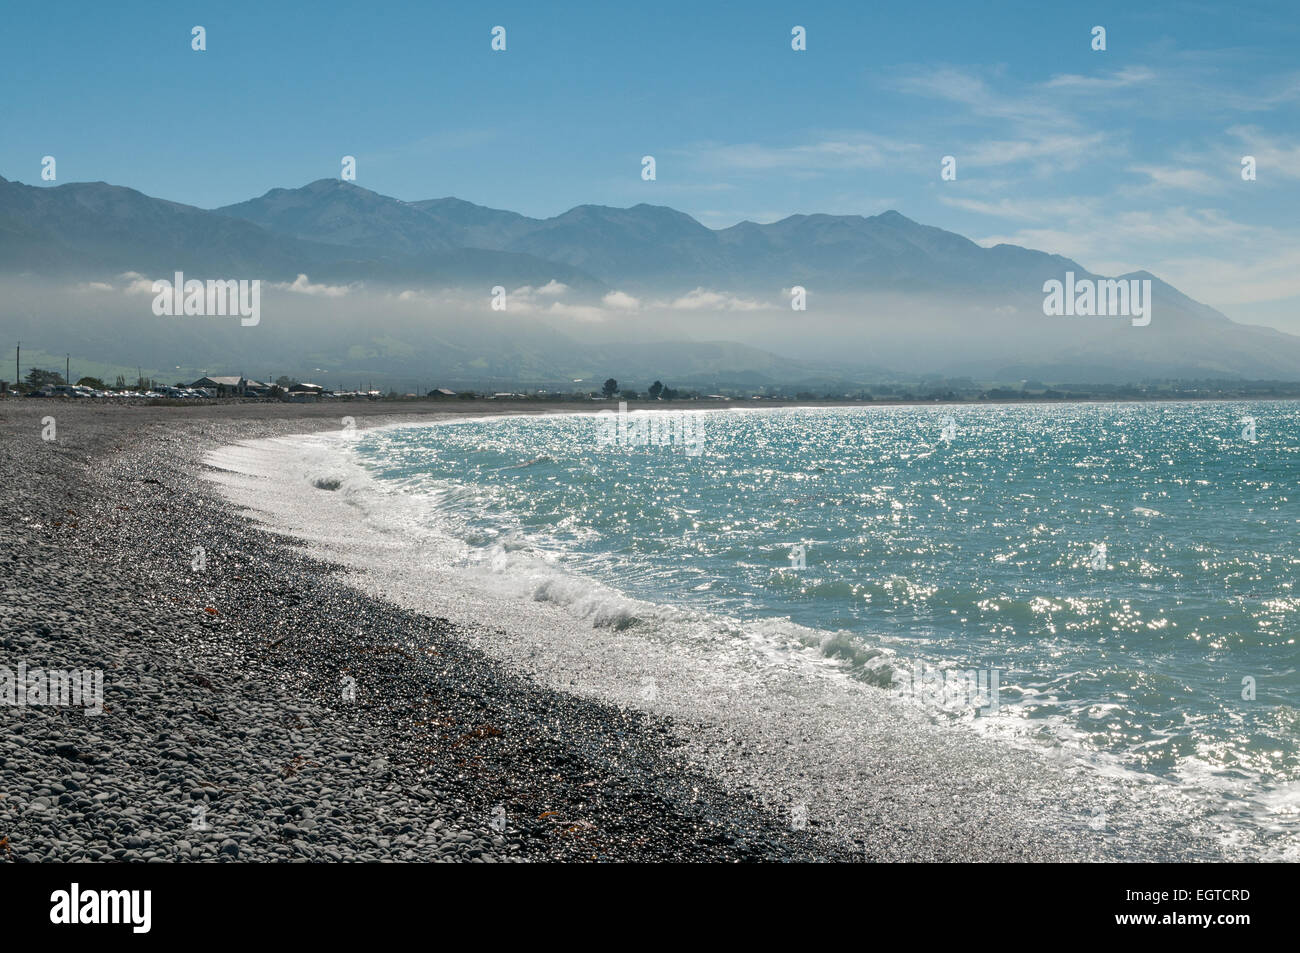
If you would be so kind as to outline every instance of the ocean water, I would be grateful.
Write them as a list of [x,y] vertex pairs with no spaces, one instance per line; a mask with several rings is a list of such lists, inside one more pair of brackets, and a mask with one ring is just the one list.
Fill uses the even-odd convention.
[[[1300,408],[1287,402],[694,411],[673,416],[668,443],[638,443],[638,413],[616,430],[610,414],[499,418],[365,432],[346,451],[384,493],[422,504],[405,510],[443,541],[438,557],[526,599],[556,602],[595,626],[621,630],[627,639],[698,640],[711,626],[765,645],[794,644],[836,671],[932,708],[934,718],[1080,754],[1116,770],[1157,776],[1215,797],[1289,838],[1300,821],[1300,650],[1298,643]],[[981,691],[974,697],[915,689],[936,672],[976,674]]]

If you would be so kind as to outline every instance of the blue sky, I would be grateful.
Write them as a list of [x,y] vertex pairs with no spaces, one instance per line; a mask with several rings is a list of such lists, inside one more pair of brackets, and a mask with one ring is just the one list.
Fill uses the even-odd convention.
[[[0,39],[0,176],[40,185],[40,157],[56,157],[59,182],[103,180],[208,208],[339,173],[342,155],[357,157],[357,184],[407,200],[449,195],[543,217],[582,203],[672,205],[715,227],[803,212],[874,214],[889,208],[987,243],[1008,241],[1071,256],[1101,273],[1147,268],[1238,320],[1300,332],[1300,12],[1295,3],[933,3],[408,3],[8,3]],[[1248,153],[1258,160],[1258,180],[1242,182],[1239,162]],[[957,181],[940,181],[942,156],[957,157]],[[658,180],[642,181],[640,158],[655,155]],[[207,51],[190,50],[190,29],[207,28]],[[507,51],[491,52],[490,29],[507,29]],[[806,27],[808,50],[791,51],[790,30]],[[1107,29],[1107,51],[1089,48],[1095,24]]]

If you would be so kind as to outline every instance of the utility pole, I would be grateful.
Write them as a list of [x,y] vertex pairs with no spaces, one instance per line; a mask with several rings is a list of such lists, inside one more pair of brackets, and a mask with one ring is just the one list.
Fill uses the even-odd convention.
[[70,385],[70,354],[65,352],[65,383]]
[[20,368],[21,342],[17,342],[15,372],[15,388],[21,379]]

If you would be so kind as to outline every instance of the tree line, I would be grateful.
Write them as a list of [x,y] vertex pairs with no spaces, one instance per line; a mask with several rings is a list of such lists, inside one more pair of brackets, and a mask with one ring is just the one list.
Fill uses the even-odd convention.
[[[673,400],[679,396],[679,392],[673,388],[667,387],[657,379],[648,389],[647,394],[650,400]],[[624,399],[638,399],[640,395],[634,390],[620,390],[617,380],[609,377],[604,383],[602,390],[603,395],[607,398],[613,398],[616,394]]]

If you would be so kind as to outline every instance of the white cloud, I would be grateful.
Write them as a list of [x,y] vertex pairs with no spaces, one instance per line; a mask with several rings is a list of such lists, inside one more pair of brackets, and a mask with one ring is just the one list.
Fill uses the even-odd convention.
[[153,280],[145,277],[134,272],[129,272],[120,277],[126,278],[130,276],[127,284],[123,289],[124,294],[131,295],[154,295],[153,284]]
[[608,312],[601,308],[593,305],[582,305],[556,301],[551,304],[545,311],[546,314],[556,317],[562,317],[585,322],[597,322],[604,321],[608,316]]
[[1041,199],[1012,199],[1004,198],[993,201],[988,201],[957,196],[940,195],[940,201],[949,206],[985,215],[1009,219],[1036,221],[1089,214],[1092,203],[1083,199],[1047,200]]
[[895,83],[899,90],[966,106],[975,118],[1007,120],[1039,129],[1073,127],[1078,124],[1077,117],[1056,97],[1044,96],[1031,86],[1019,96],[1001,94],[995,90],[980,76],[972,72],[951,68],[926,70],[903,77]]
[[626,311],[632,311],[640,308],[640,303],[639,299],[620,291],[613,291],[602,297],[602,302],[605,306],[615,310]]
[[1239,141],[1243,155],[1252,155],[1256,158],[1258,181],[1267,182],[1267,176],[1274,175],[1289,178],[1300,178],[1300,144],[1281,142],[1253,126],[1234,126],[1228,129],[1228,133]]
[[1154,71],[1140,67],[1127,67],[1108,75],[1086,76],[1074,74],[1064,74],[1053,77],[1044,85],[1050,89],[1063,89],[1090,92],[1121,88],[1147,83],[1154,79],[1156,75]]
[[293,283],[271,283],[270,287],[294,293],[316,296],[335,297],[346,296],[350,290],[348,286],[335,286],[312,283],[306,274],[299,274]]
[[1107,137],[1104,133],[1079,134],[1052,133],[1038,137],[1013,140],[988,140],[956,153],[958,163],[978,167],[995,167],[1001,165],[1048,161],[1051,168],[1057,170],[1077,167],[1088,155],[1096,153],[1106,143]]
[[764,306],[758,302],[737,297],[726,293],[709,290],[702,287],[698,287],[690,292],[672,301],[667,307],[676,310],[717,310],[742,311],[761,310]]
[[507,292],[507,310],[516,311],[531,312],[544,309],[546,300],[558,301],[571,290],[567,285],[554,279],[541,286],[524,285]]
[[1196,169],[1167,166],[1147,166],[1131,166],[1131,171],[1146,175],[1149,180],[1149,184],[1160,188],[1175,189],[1206,193],[1221,191],[1226,185],[1225,180]]
[[753,143],[723,144],[710,143],[697,146],[687,153],[705,166],[743,171],[765,171],[782,170],[807,174],[820,173],[824,171],[880,168],[923,151],[921,146],[890,137],[858,133],[845,133],[824,137],[820,141],[789,146],[770,146]]

